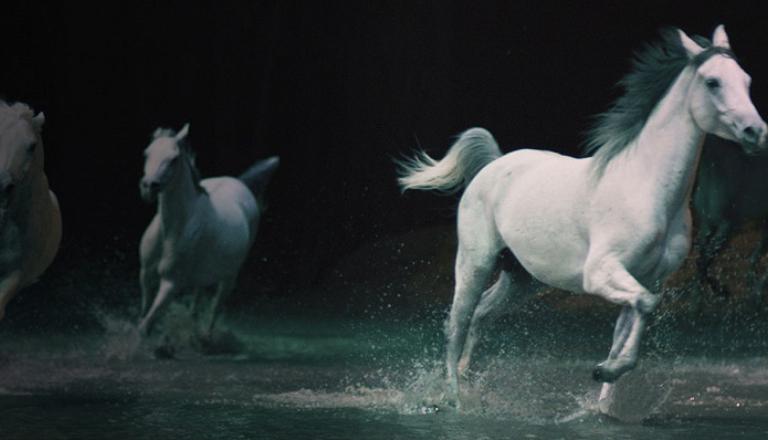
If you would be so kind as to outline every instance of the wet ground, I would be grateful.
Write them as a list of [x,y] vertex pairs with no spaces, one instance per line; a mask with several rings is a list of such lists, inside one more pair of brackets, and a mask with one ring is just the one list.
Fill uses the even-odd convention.
[[198,339],[181,312],[173,315],[159,335],[148,341],[140,341],[128,319],[103,314],[101,328],[63,334],[6,331],[0,339],[0,439],[181,438],[216,439],[306,438],[317,439],[494,439],[498,438],[549,439],[754,439],[768,437],[768,353],[759,337],[764,331],[761,323],[695,330],[661,317],[650,329],[640,368],[621,380],[611,417],[598,415],[594,409],[599,386],[590,379],[591,368],[603,357],[610,342],[610,319],[577,318],[552,312],[514,316],[497,326],[490,341],[480,348],[477,365],[464,384],[464,410],[458,414],[443,403],[441,311],[401,320],[396,312],[370,317],[346,318],[268,313],[228,317],[212,342]]

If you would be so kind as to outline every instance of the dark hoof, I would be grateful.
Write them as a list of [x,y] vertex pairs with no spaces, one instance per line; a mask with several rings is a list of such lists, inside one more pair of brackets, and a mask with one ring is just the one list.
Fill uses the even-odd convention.
[[592,376],[593,380],[603,383],[611,383],[615,382],[618,377],[615,373],[612,373],[605,369],[602,365],[598,365],[593,369]]

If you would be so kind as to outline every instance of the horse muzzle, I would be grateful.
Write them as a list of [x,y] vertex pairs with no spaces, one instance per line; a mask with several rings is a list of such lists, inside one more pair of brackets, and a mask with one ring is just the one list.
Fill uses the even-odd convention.
[[745,153],[749,155],[760,155],[768,153],[768,142],[767,138],[768,134],[768,128],[765,123],[761,120],[757,123],[748,125],[741,130],[739,134],[740,143]]
[[14,188],[16,187],[15,181],[10,173],[6,171],[2,171],[0,174],[0,196],[4,199],[10,198]]

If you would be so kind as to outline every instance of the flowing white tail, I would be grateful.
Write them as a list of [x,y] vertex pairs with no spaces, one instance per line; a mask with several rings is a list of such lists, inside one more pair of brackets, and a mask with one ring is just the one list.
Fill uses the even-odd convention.
[[434,190],[446,193],[453,193],[463,190],[481,169],[502,155],[501,151],[492,135],[486,130],[482,128],[471,128],[462,133],[457,140],[450,148],[442,160],[437,161],[422,151],[417,151],[416,157],[402,161],[398,161],[399,168],[398,172],[400,176],[398,182],[403,190],[411,189]]

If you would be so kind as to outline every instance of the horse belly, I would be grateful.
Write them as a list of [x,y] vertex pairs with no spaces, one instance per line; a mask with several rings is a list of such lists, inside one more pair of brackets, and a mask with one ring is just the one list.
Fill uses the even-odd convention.
[[547,184],[538,179],[525,179],[516,183],[514,187],[497,207],[495,213],[498,228],[504,241],[527,271],[538,280],[548,285],[562,289],[577,292],[583,292],[583,278],[582,269],[588,250],[588,244],[581,230],[573,201],[579,198],[577,185],[567,185],[567,180]]
[[563,245],[559,240],[538,240],[534,243],[524,238],[509,237],[504,240],[508,242],[510,249],[524,268],[535,278],[539,281],[550,286],[573,292],[583,292],[583,274],[582,270],[586,252],[575,246]]

